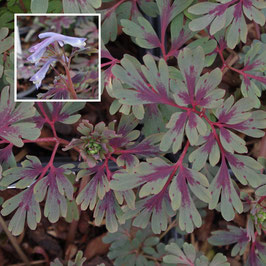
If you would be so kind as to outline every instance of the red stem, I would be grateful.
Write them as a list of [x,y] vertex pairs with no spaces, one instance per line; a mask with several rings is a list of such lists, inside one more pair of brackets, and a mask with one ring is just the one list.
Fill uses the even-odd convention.
[[117,59],[115,59],[106,63],[101,64],[101,68],[106,67],[104,66],[112,65],[113,66],[115,64],[121,62]]
[[110,9],[106,12],[105,17],[106,19],[109,15],[110,17],[110,14],[124,2],[127,0],[121,0],[113,6],[109,8]]
[[69,69],[67,65],[65,64],[63,64],[63,65],[65,69],[68,81],[68,89],[72,99],[78,99],[76,92],[74,88],[74,86],[71,78]]
[[262,81],[262,77],[253,75],[245,72],[245,67],[242,69],[237,69],[227,64],[225,60],[222,51],[223,53],[223,49],[221,49],[218,47],[217,46],[216,50],[218,53],[223,63],[221,70],[222,72],[226,67],[228,68],[235,72],[239,73],[240,74],[245,77],[254,78],[252,79],[258,80],[262,82],[266,82],[263,80]]
[[183,161],[188,149],[189,145],[190,144],[188,140],[187,141],[181,155],[180,156],[178,160],[174,166],[173,166],[174,168],[166,183],[160,193],[164,193],[164,192],[167,188],[170,183],[175,175],[179,167],[182,166]]

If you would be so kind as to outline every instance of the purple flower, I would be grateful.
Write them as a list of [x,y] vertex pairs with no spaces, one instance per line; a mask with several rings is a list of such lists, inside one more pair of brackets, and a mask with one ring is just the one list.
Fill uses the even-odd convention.
[[[45,32],[47,33],[43,33],[39,34],[39,38],[45,40],[43,40],[39,43],[33,46],[28,51],[33,53],[26,59],[29,61],[36,64],[37,65],[43,56],[46,51],[47,47],[51,44],[55,42],[58,42],[60,46],[62,46],[66,44],[68,44],[74,47],[81,48],[85,47],[86,43],[85,44],[86,38],[71,37],[56,33],[52,32]],[[47,72],[51,63],[55,61],[60,59],[60,56],[62,56],[62,61],[66,60],[66,64],[68,62],[68,58],[64,58],[64,56],[55,54],[54,56],[47,60],[45,64],[41,67],[41,69],[32,76],[30,80],[31,81],[35,84],[37,89],[41,86],[42,80],[44,79]]]
[[34,83],[37,89],[41,86],[42,80],[44,79],[47,72],[51,63],[57,60],[57,58],[50,58],[41,68],[41,69],[32,76],[30,80],[31,81]]
[[81,48],[85,47],[86,43],[85,44],[86,38],[71,37],[56,33],[52,32],[48,32],[39,34],[40,39],[46,38],[46,39],[30,48],[29,51],[33,53],[32,55],[27,58],[27,60],[37,65],[41,58],[45,52],[47,47],[51,44],[56,41],[58,42],[60,46],[63,46],[64,44],[68,44],[74,47]]
[[58,41],[61,46],[63,46],[63,44],[68,44],[74,47],[81,48],[85,47],[86,43],[85,44],[86,38],[71,37],[56,33],[50,32],[45,32],[47,33],[43,33],[39,34],[39,38],[41,39],[46,38],[53,38],[57,41]]

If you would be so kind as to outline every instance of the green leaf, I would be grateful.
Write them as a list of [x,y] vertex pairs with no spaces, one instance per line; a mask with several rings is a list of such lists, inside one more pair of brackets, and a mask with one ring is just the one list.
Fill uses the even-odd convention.
[[18,209],[13,216],[9,223],[8,229],[12,232],[12,234],[16,236],[22,233],[24,229],[25,220],[27,215],[27,223],[31,230],[35,230],[37,226],[41,219],[41,213],[39,204],[36,200],[33,192],[33,188],[31,187],[21,192],[15,196],[4,202],[2,206],[1,214],[5,216],[8,215],[16,209]]
[[1,54],[8,50],[13,46],[14,40],[13,36],[11,36],[7,37],[8,33],[8,28],[1,28],[0,31],[0,54]]
[[123,27],[123,31],[128,35],[136,38],[136,43],[141,47],[149,49],[159,47],[160,45],[160,41],[157,35],[149,21],[142,17],[137,17],[138,24],[129,20],[121,20],[121,24]]
[[16,105],[13,101],[13,97],[12,93],[8,87],[4,87],[1,93],[0,106],[0,115],[2,118],[0,122],[0,137],[5,139],[17,146],[20,147],[24,146],[22,139],[26,139],[33,140],[39,137],[41,131],[37,128],[35,123],[31,122],[32,117],[35,115],[35,108],[33,107],[33,103],[21,103]]
[[46,13],[48,9],[48,0],[31,0],[31,9],[32,13]]

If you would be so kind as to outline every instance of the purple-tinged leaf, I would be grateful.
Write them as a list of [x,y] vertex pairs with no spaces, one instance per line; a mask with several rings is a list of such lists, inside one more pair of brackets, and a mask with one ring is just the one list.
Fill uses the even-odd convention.
[[142,228],[146,228],[151,218],[151,223],[152,231],[156,234],[160,234],[161,232],[166,230],[168,222],[168,216],[172,217],[174,214],[170,204],[170,200],[167,192],[162,191],[162,192],[154,196],[150,196],[144,199],[137,202],[135,210],[127,210],[125,213],[124,218],[127,219],[134,217],[133,225]]
[[169,176],[173,170],[173,166],[169,165],[159,158],[154,158],[146,160],[148,161],[140,163],[133,173],[128,173],[128,171],[122,170],[116,172],[113,176],[113,178],[110,184],[110,188],[114,190],[120,191],[124,191],[130,189],[143,185],[139,193],[139,197],[144,197],[151,194],[158,194],[162,189],[166,183]]
[[232,12],[233,10],[233,19],[226,33],[226,38],[228,47],[232,49],[234,49],[236,45],[240,42],[240,40],[245,43],[247,38],[247,32],[248,32],[246,23],[245,18],[241,9],[242,5],[242,3],[240,2],[234,6]]
[[254,243],[252,243],[252,247],[250,251],[249,256],[247,260],[248,265],[251,266],[261,266],[265,265],[266,259],[266,247],[265,243],[264,243],[257,241]]
[[215,177],[212,181],[209,188],[211,193],[212,198],[209,204],[209,208],[214,209],[217,205],[219,200],[220,194],[221,196],[221,212],[224,219],[228,221],[232,220],[234,218],[235,214],[234,210],[236,210],[240,214],[243,210],[243,206],[238,194],[237,193],[235,189],[228,170],[225,159],[223,156],[220,168],[217,173]]
[[179,209],[179,225],[181,230],[186,230],[189,234],[194,230],[194,223],[196,227],[200,227],[202,222],[201,217],[196,208],[190,194],[188,187],[189,186],[192,191],[197,197],[203,201],[208,203],[211,197],[209,192],[206,188],[209,184],[207,178],[202,174],[198,172],[182,166],[179,169],[178,174],[174,178],[170,186],[169,191],[169,195],[171,199],[171,204],[173,209],[175,210]]
[[171,29],[170,27],[171,33],[171,47],[168,53],[168,56],[177,56],[179,51],[178,51],[188,40],[192,38],[195,33],[192,32],[188,27],[188,22],[184,25],[183,26],[183,21],[184,17],[182,13],[181,14],[175,17],[171,23]]
[[265,5],[261,3],[257,5],[258,1],[249,0],[245,1],[219,1],[223,3],[216,3],[202,2],[194,5],[188,9],[189,12],[196,15],[200,15],[201,16],[192,20],[189,25],[190,29],[194,31],[198,31],[204,29],[210,24],[210,34],[213,35],[223,29],[227,28],[226,35],[227,44],[229,48],[233,49],[238,44],[240,40],[246,43],[247,31],[247,26],[244,15],[249,19],[254,21],[262,26],[263,26],[265,22],[265,18],[262,12],[257,9],[265,8]]
[[184,78],[187,90],[186,98],[187,96],[190,100],[190,103],[194,105],[195,100],[194,99],[195,90],[200,74],[201,73],[204,66],[204,54],[203,49],[199,46],[194,50],[188,49],[190,48],[185,48],[181,51],[180,52],[178,56],[178,64],[181,72]]
[[122,167],[128,170],[128,171],[132,171],[139,163],[139,161],[137,157],[136,156],[129,153],[125,153],[117,157],[117,159],[116,162],[119,167]]
[[123,213],[112,191],[110,191],[105,194],[105,196],[102,200],[98,200],[93,216],[95,219],[95,223],[97,226],[101,225],[104,215],[106,218],[106,227],[109,232],[116,232],[118,229],[118,221],[122,222],[123,221],[122,216]]
[[47,194],[44,211],[44,216],[48,218],[49,221],[53,223],[57,222],[60,216],[66,217],[67,213],[67,201],[65,196],[70,200],[74,199],[73,198],[74,187],[65,175],[71,172],[66,168],[72,168],[74,165],[64,165],[58,168],[51,168],[47,176],[43,177],[40,181],[38,181],[34,187],[34,194],[37,201],[39,202],[43,201],[47,191]]
[[197,105],[208,109],[219,107],[222,103],[222,98],[226,91],[216,88],[220,83],[222,79],[222,72],[217,68],[209,73],[207,73],[200,77],[200,75],[204,65],[204,52],[201,46],[199,46],[193,49],[185,48],[179,53],[178,58],[178,64],[182,74],[184,82],[178,79],[179,78],[171,80],[170,86],[174,96],[175,101],[178,105],[185,106],[191,105],[196,106]]
[[234,153],[234,151],[240,153],[247,153],[248,149],[247,151],[246,143],[243,139],[231,131],[222,127],[220,130],[220,138],[222,146],[229,152],[232,153]]
[[193,112],[191,112],[190,114],[189,112],[188,120],[186,124],[185,131],[189,141],[192,146],[196,144],[198,140],[199,136],[199,134],[203,136],[207,133],[207,127],[203,119],[199,116]]
[[[153,103],[164,103],[169,101],[168,96],[169,84],[168,67],[165,61],[161,58],[157,68],[155,61],[151,55],[145,55],[143,58],[145,65],[141,67],[143,74],[142,75],[136,67],[136,64],[132,62],[129,58],[124,57],[121,61],[122,66],[116,65],[112,68],[112,72],[114,76],[124,83],[130,86],[132,89],[113,88],[113,95],[119,99],[120,103],[124,104],[133,105]],[[144,80],[143,73],[144,74],[149,84]]]
[[128,190],[124,191],[114,191],[115,196],[117,201],[120,205],[123,205],[125,202],[129,209],[135,210],[135,204],[136,196],[133,190]]
[[250,118],[240,123],[235,124],[232,126],[231,127],[236,130],[245,134],[252,137],[257,138],[263,137],[265,134],[266,133],[262,130],[259,129],[265,129],[266,121],[266,112],[262,110],[258,110],[258,111],[251,112],[251,114]]
[[208,242],[212,245],[217,246],[235,244],[231,252],[231,256],[235,256],[239,253],[242,256],[250,240],[246,230],[247,229],[239,228],[235,226],[228,225],[227,227],[230,231],[223,231],[221,230],[212,232],[212,237],[208,238]]
[[[52,99],[50,98],[57,99],[70,99],[68,88],[65,83],[60,80],[62,79],[58,79],[56,78],[53,85],[50,87],[46,93],[40,93],[38,94],[38,98],[43,99]],[[65,79],[64,77],[61,78]]]
[[0,185],[6,187],[14,183],[15,183],[16,188],[20,188],[21,189],[30,186],[41,173],[43,169],[41,163],[37,157],[33,156],[26,156],[27,160],[26,160],[21,163],[23,167],[14,167],[5,171],[3,174],[3,177],[0,182]]
[[81,102],[73,104],[74,103],[69,102],[67,103],[57,102],[55,103],[47,103],[48,109],[49,107],[51,118],[54,120],[52,121],[60,122],[66,124],[72,124],[78,121],[78,119],[82,116],[79,114],[73,114],[84,108],[85,105],[86,104]]
[[109,14],[107,10],[106,14],[103,15],[104,20],[101,25],[102,25],[102,37],[104,44],[108,43],[109,39],[111,41],[115,41],[117,36],[118,21],[117,20],[116,13],[117,12],[113,11],[110,13]]
[[10,144],[5,147],[6,148],[0,149],[0,164],[4,170],[10,167],[16,167],[16,160],[12,150],[13,146],[14,145]]
[[213,166],[214,166],[219,162],[220,158],[220,151],[218,145],[214,136],[211,132],[209,135],[205,136],[199,138],[199,142],[196,144],[201,145],[202,143],[204,144],[192,152],[189,156],[189,161],[194,163],[193,164],[193,169],[198,171],[202,169],[206,163],[206,162],[209,157],[209,161],[212,167]]
[[[234,104],[234,97],[230,96],[224,103],[221,107],[217,108],[215,112],[215,116],[219,119],[219,123],[225,127],[234,129],[247,135],[255,137],[261,137],[265,134],[261,129],[265,129],[266,117],[266,112],[261,110],[256,111],[252,112],[248,112],[254,107],[256,103],[253,99],[246,97],[241,99]],[[232,137],[236,138],[231,132],[227,131],[223,131],[224,135],[223,138],[229,137],[231,141]],[[223,140],[226,145],[229,141]],[[240,141],[238,138],[237,140],[239,143]],[[228,144],[227,147],[228,150]]]
[[185,128],[185,124],[187,120],[187,113],[183,112],[178,112],[173,114],[172,114],[171,118],[167,124],[166,127],[170,129],[165,133],[163,137],[160,145],[160,149],[163,151],[168,151],[168,150],[172,145],[172,150],[175,154],[181,147],[183,140],[184,132]]
[[132,130],[134,130],[137,125],[138,125],[138,121],[134,116],[130,115],[128,116],[122,116],[119,122],[118,128],[117,131],[118,134],[125,135],[129,134]]
[[250,157],[241,155],[227,153],[226,156],[228,162],[230,166],[232,171],[239,181],[241,183],[244,185],[248,184],[255,188],[259,186],[261,183],[263,175],[259,173],[263,168],[263,166],[259,164],[256,160]]
[[230,266],[230,265],[227,261],[227,260],[226,256],[222,255],[221,253],[217,253],[214,257],[210,263],[209,260],[206,256],[198,254],[197,254],[195,249],[193,245],[185,242],[183,245],[182,249],[178,246],[178,242],[174,243],[168,244],[165,248],[168,254],[167,255],[163,257],[163,261],[168,264],[181,265],[185,265],[192,266],[190,265],[203,266]]
[[260,107],[260,102],[259,98],[266,83],[266,77],[262,75],[265,70],[266,59],[266,51],[265,53],[266,43],[258,41],[254,41],[249,49],[246,54],[244,60],[244,66],[241,70],[242,74],[241,76],[242,80],[241,87],[241,91],[244,97],[249,97],[255,99],[256,103],[256,107]]
[[127,152],[137,155],[142,156],[149,157],[153,157],[159,154],[160,152],[158,145],[160,142],[161,138],[161,134],[153,134],[146,138],[142,141],[140,143],[136,143],[132,145],[128,145],[126,148]]
[[[93,210],[96,204],[98,198],[103,199],[105,195],[109,190],[109,183],[107,179],[106,175],[102,166],[94,166],[96,167],[90,169],[90,174],[96,173],[91,179],[90,181],[78,195],[76,200],[78,204],[81,204],[81,210],[85,210],[89,207],[90,210]],[[83,176],[88,173],[87,172],[86,170],[81,170],[78,175],[78,177]]]
[[200,77],[200,78],[196,85],[195,92],[195,100],[198,105],[202,107],[210,109],[215,108],[221,105],[223,100],[222,99],[225,93],[225,90],[217,89],[216,89],[218,85],[219,85],[222,79],[222,74],[221,69],[217,68],[215,69],[209,73],[207,73]]
[[173,2],[169,0],[156,0],[158,6],[161,19],[161,27],[165,30],[171,21],[179,14],[184,10],[191,4],[192,0],[174,0]]
[[212,266],[230,266],[230,264],[231,263],[227,262],[227,257],[225,256],[221,253],[217,253],[213,258],[211,262],[210,263],[207,257],[203,255],[196,259],[196,264],[194,265],[201,266],[207,266],[205,265]]
[[24,229],[25,220],[27,216],[27,223],[31,230],[35,230],[37,226],[37,223],[39,223],[41,218],[41,213],[39,204],[36,200],[33,191],[33,187],[30,187],[11,198],[3,203],[1,213],[4,216],[8,215],[16,209],[17,209],[10,222],[8,228],[12,233],[14,235],[18,235],[22,233]]
[[22,139],[34,140],[39,137],[40,131],[33,122],[28,119],[32,118],[35,114],[35,108],[33,107],[33,103],[21,103],[17,106],[13,101],[13,96],[8,87],[4,87],[1,93],[0,108],[0,115],[1,119],[0,124],[0,138],[7,140],[15,145],[15,146],[22,147],[23,143]]
[[221,107],[217,108],[215,114],[217,118],[218,118],[220,123],[227,124],[234,124],[243,122],[248,119],[251,115],[248,111],[250,111],[254,106],[254,101],[252,101],[252,99],[247,98],[243,98],[238,101],[234,104],[234,97],[230,96],[224,103]]
[[160,41],[155,31],[149,21],[142,17],[138,17],[137,19],[137,23],[134,22],[129,20],[121,20],[121,25],[123,26],[123,30],[126,34],[135,38],[136,42],[140,47],[150,49],[158,47],[160,47]]

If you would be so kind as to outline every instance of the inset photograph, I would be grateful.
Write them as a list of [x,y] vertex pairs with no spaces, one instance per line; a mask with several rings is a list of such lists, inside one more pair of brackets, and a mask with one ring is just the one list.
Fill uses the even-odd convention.
[[99,102],[101,94],[100,91],[100,23],[100,14],[69,15],[55,14],[15,14],[15,102],[32,101],[80,101]]

